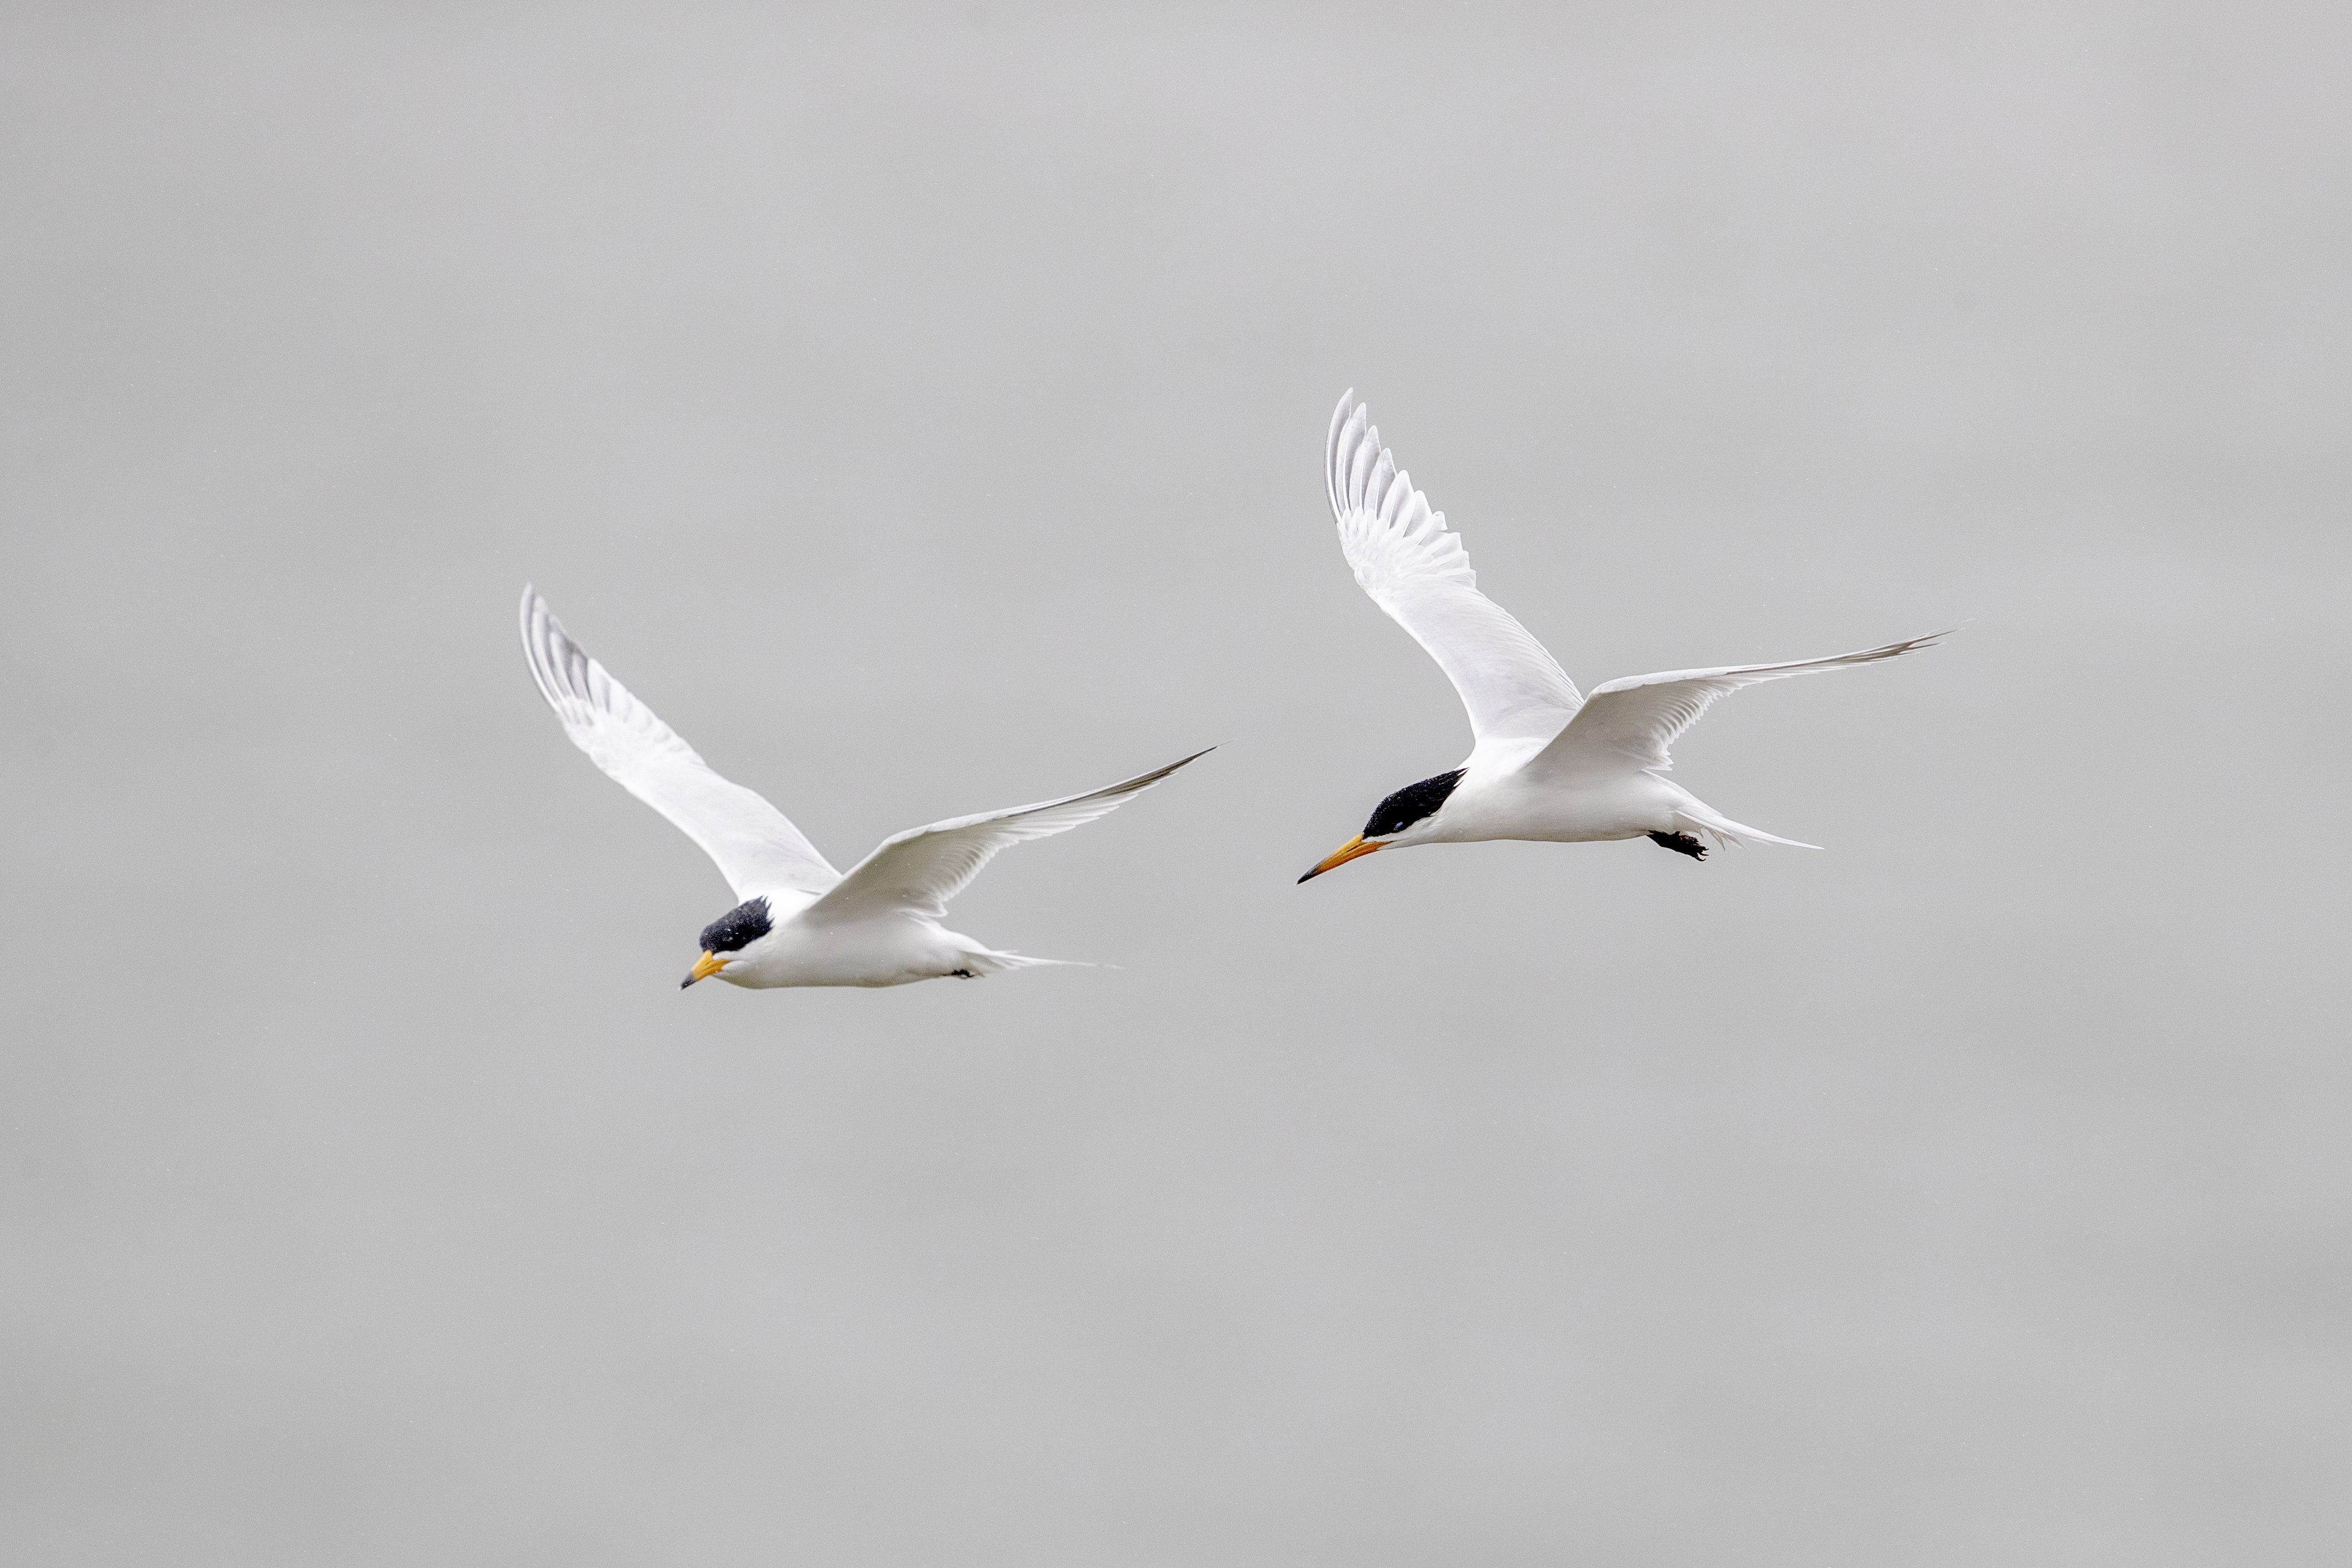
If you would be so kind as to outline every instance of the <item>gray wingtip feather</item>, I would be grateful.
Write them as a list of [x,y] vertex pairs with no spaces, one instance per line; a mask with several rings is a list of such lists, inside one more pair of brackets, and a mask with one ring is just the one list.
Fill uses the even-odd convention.
[[[1149,772],[1084,794],[1047,803],[1046,807],[1076,805],[1088,801],[1105,800],[1120,800],[1152,788],[1178,770],[1217,748],[1212,746]],[[1041,808],[1024,808],[1023,811]]]
[[1342,495],[1344,478],[1341,461],[1341,442],[1351,419],[1359,409],[1352,386],[1341,397],[1336,406],[1327,435],[1327,455],[1326,463],[1327,494],[1335,517],[1344,516],[1345,508]]
[[1942,640],[1957,634],[1958,627],[1943,630],[1899,641],[1845,657],[1857,662],[1894,657],[1911,652],[1940,645]]
[[559,623],[531,583],[525,583],[519,611],[520,639],[530,669],[544,700],[562,717],[564,697],[570,695],[561,669],[560,643],[567,641]]
[[1148,773],[1095,792],[1095,798],[1138,791],[1152,787],[1182,768],[1218,748],[1213,745]]

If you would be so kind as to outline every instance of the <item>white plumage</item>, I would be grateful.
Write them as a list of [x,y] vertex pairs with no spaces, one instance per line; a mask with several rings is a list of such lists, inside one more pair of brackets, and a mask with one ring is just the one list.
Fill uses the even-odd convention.
[[1478,743],[1550,738],[1576,712],[1581,700],[1573,684],[1540,643],[1507,612],[1480,592],[1465,546],[1381,444],[1366,409],[1349,393],[1338,405],[1328,440],[1328,484],[1342,549],[1360,587],[1418,641],[1446,674],[1463,698]]
[[521,642],[535,681],[572,739],[597,766],[682,831],[710,856],[741,903],[704,932],[703,955],[686,984],[713,975],[742,987],[887,986],[950,976],[971,977],[1019,967],[1062,962],[997,951],[940,925],[947,905],[1000,850],[1014,842],[1060,833],[1107,814],[1205,752],[1103,789],[1034,804],[944,821],[891,836],[845,875],[835,869],[795,826],[761,796],[717,774],[691,747],[571,639],[535,590],[526,585],[520,606]]
[[1460,768],[1397,792],[1382,802],[1360,834],[1299,879],[1303,882],[1360,855],[1398,845],[1507,839],[1587,842],[1648,836],[1696,859],[1706,852],[1698,837],[1796,843],[1730,821],[1666,779],[1672,744],[1718,696],[1746,685],[1885,660],[1934,643],[1943,632],[1824,659],[1657,674],[1607,682],[1585,698],[1542,645],[1509,614],[1480,592],[1464,545],[1381,444],[1366,408],[1349,392],[1335,410],[1327,446],[1327,485],[1343,552],[1360,588],[1428,652],[1455,685],[1472,723],[1474,749]]

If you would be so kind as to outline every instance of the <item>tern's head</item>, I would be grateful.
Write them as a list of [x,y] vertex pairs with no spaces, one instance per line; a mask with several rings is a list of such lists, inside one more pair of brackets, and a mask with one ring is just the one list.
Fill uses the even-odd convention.
[[1465,774],[1459,768],[1417,782],[1388,795],[1372,812],[1362,831],[1297,879],[1302,883],[1355,859],[1389,847],[1431,841],[1435,836],[1437,817]]
[[680,988],[715,975],[732,979],[727,971],[748,956],[748,950],[769,936],[773,927],[769,900],[761,895],[743,903],[703,929],[698,937],[702,953]]

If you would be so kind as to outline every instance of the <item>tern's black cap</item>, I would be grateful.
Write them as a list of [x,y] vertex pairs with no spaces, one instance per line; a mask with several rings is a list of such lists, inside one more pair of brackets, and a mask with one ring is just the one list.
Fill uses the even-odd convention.
[[1391,794],[1380,803],[1366,823],[1361,836],[1367,840],[1391,837],[1436,812],[1461,781],[1465,770],[1457,768],[1426,779]]
[[773,928],[767,897],[760,896],[745,902],[703,929],[699,940],[704,951],[714,954],[734,953],[769,933]]

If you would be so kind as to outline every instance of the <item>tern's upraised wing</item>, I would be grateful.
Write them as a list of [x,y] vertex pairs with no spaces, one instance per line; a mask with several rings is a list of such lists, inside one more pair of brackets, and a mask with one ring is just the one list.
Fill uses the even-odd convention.
[[1594,772],[1671,768],[1670,747],[1718,697],[1741,687],[1783,677],[1841,669],[1890,658],[1936,643],[1945,632],[1854,653],[1809,661],[1664,673],[1612,681],[1595,688],[1573,719],[1524,769],[1529,777],[1565,779]]
[[893,835],[854,868],[833,889],[802,914],[810,925],[845,924],[892,914],[908,914],[936,919],[943,916],[947,901],[961,891],[999,851],[1017,841],[1058,834],[1103,816],[1198,758],[1202,752],[1130,779],[1097,790],[1045,802],[945,821]]
[[1581,703],[1577,689],[1541,644],[1509,614],[1479,592],[1460,536],[1450,530],[1382,446],[1366,409],[1349,392],[1340,399],[1333,417],[1327,450],[1327,485],[1344,553],[1363,591],[1420,643],[1450,678],[1466,707],[1477,742],[1552,738],[1577,712]]
[[569,638],[541,596],[526,585],[520,605],[521,639],[534,678],[572,739],[598,767],[686,833],[714,861],[739,898],[791,892],[820,895],[841,881],[840,875],[791,822],[762,797],[716,774],[678,736]]

